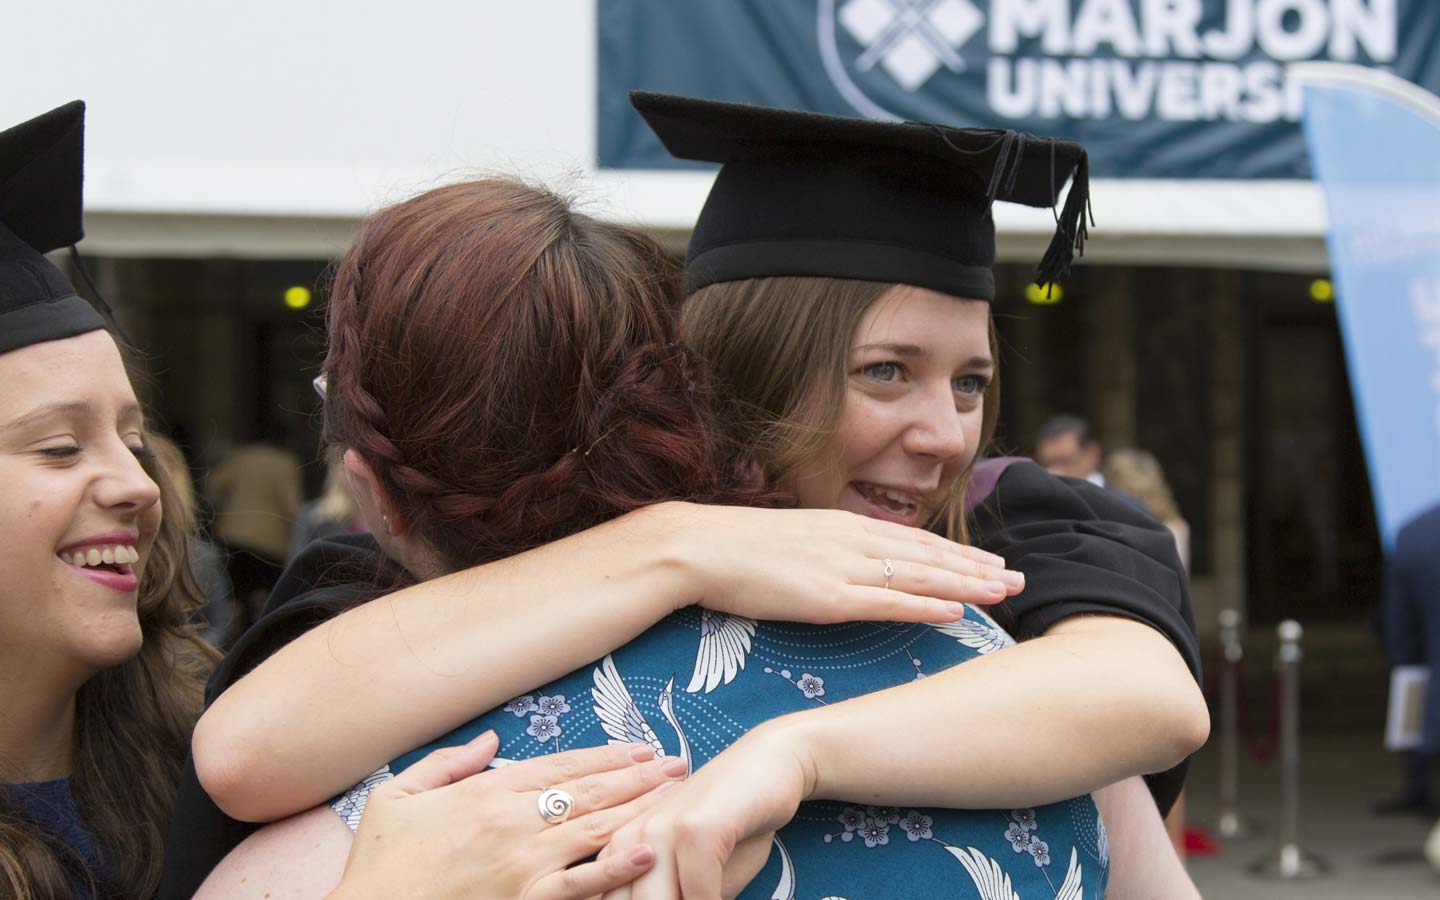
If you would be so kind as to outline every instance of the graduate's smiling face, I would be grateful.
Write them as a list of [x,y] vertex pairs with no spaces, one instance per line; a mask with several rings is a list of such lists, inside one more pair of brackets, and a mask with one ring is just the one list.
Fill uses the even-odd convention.
[[81,677],[124,661],[139,650],[141,635],[137,612],[138,582],[160,523],[159,490],[142,467],[143,417],[115,343],[104,330],[37,344],[0,354],[0,484],[0,539],[6,551],[6,573],[0,584],[0,652],[13,660],[28,658],[63,677]]
[[796,469],[786,485],[804,507],[840,509],[908,525],[921,525],[945,505],[959,475],[979,450],[983,422],[985,390],[996,370],[989,343],[989,304],[901,284],[884,293],[862,315],[848,350],[844,411],[835,432],[814,456]]

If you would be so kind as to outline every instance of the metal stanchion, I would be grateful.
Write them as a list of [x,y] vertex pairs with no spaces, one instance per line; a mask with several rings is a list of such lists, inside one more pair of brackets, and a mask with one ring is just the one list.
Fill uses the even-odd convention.
[[1281,724],[1280,743],[1282,808],[1278,848],[1252,864],[1251,870],[1254,874],[1289,880],[1311,878],[1324,874],[1330,868],[1326,863],[1299,845],[1300,792],[1299,777],[1299,723],[1301,639],[1303,629],[1295,620],[1286,620],[1280,624],[1278,631],[1280,642],[1276,661],[1281,683]]
[[1251,831],[1250,823],[1239,814],[1237,806],[1238,792],[1238,762],[1239,758],[1238,703],[1243,655],[1240,614],[1235,609],[1225,609],[1219,613],[1219,633],[1222,655],[1218,681],[1219,757],[1219,790],[1217,832],[1222,839],[1236,839],[1246,837]]

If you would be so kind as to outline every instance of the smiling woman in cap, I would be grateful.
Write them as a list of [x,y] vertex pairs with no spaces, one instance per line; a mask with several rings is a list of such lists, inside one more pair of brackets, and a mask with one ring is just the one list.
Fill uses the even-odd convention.
[[76,101],[0,134],[0,485],[0,544],[6,548],[6,572],[0,594],[0,894],[24,899],[150,897],[158,882],[163,835],[213,651],[196,638],[187,622],[200,601],[184,554],[190,523],[181,515],[161,517],[161,500],[175,494],[145,447],[145,421],[117,346],[102,317],[42,254],[80,240],[84,105]]
[[[997,553],[1026,577],[1026,589],[993,609],[997,621],[1025,643],[926,680],[930,703],[907,707],[939,724],[912,736],[913,754],[873,754],[867,776],[872,797],[894,803],[926,782],[932,799],[947,796],[940,780],[989,781],[995,805],[1020,803],[1019,795],[1088,768],[1090,790],[1127,776],[1167,770],[1153,779],[1154,805],[1137,777],[1096,794],[1111,833],[1114,896],[1194,896],[1194,889],[1167,845],[1156,808],[1169,809],[1183,781],[1182,757],[1203,742],[1206,722],[1192,612],[1181,568],[1163,528],[1100,490],[1050,477],[1028,461],[984,460],[999,411],[998,352],[990,314],[995,252],[994,201],[1053,208],[1070,185],[1035,281],[1043,285],[1062,277],[1086,239],[1089,179],[1085,150],[1074,142],[994,130],[857,120],[636,91],[631,101],[675,157],[722,164],[688,246],[683,335],[731,397],[734,426],[759,451],[773,479],[809,506],[833,506],[887,521],[928,525]],[[683,886],[703,857],[754,822],[771,800],[733,789],[746,770],[736,747],[706,785],[697,780],[619,836],[643,836],[660,850],[660,861],[642,885],[676,871]],[[834,775],[817,765],[823,797],[860,789],[860,779],[833,761]],[[671,841],[662,819],[672,810],[684,810],[687,845],[667,861]],[[982,748],[1003,734],[1011,759],[998,773]],[[986,723],[984,735],[945,729],[944,724]],[[963,765],[946,765],[936,748],[944,745]],[[845,722],[838,706],[830,708],[837,734]],[[844,714],[853,727],[864,721],[853,708]]]

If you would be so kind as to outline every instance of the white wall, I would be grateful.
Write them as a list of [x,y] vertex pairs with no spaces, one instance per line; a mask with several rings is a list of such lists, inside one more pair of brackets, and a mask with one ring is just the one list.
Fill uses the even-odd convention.
[[[322,256],[340,249],[357,215],[431,184],[472,171],[502,171],[575,187],[598,214],[661,229],[685,229],[695,219],[711,177],[695,173],[595,172],[595,49],[593,0],[351,0],[130,0],[126,2],[71,1],[11,4],[4,14],[6,52],[0,59],[0,123],[14,123],[76,97],[87,100],[87,253]],[[1323,264],[1323,207],[1310,183],[1097,182],[1092,191],[1098,222],[1090,258],[1225,262],[1234,254],[1256,256],[1272,265],[1306,268]],[[1026,254],[1053,225],[1048,212],[1015,209],[997,206],[1002,255]]]

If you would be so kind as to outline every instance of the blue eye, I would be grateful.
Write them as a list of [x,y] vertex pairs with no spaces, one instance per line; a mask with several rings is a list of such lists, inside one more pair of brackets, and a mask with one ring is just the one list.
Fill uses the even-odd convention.
[[955,390],[959,393],[967,395],[977,395],[982,393],[988,385],[988,380],[980,376],[970,375],[957,378],[952,382]]
[[901,365],[895,362],[883,362],[867,365],[862,371],[866,376],[882,383],[891,383],[898,379],[903,371]]

